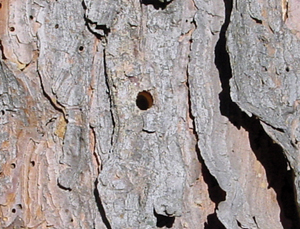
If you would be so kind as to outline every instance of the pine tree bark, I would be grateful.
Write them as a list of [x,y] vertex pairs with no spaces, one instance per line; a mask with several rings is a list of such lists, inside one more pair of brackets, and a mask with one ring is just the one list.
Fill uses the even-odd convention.
[[163,228],[296,228],[299,222],[298,129],[297,49],[299,45],[297,28],[297,0],[268,1],[264,3],[252,1],[162,0],[26,0],[0,0],[0,45],[2,57],[0,63],[0,228]]

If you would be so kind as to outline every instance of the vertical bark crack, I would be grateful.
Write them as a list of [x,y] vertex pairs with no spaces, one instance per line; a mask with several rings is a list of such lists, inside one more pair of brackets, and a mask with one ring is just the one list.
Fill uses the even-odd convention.
[[4,49],[1,38],[0,41],[0,48],[2,60],[6,60],[7,59],[4,53]]
[[[222,190],[217,181],[211,174],[206,165],[201,155],[199,147],[198,148],[199,137],[196,131],[195,120],[195,118],[192,113],[191,100],[191,94],[190,90],[191,90],[189,82],[189,70],[190,58],[187,64],[187,74],[186,72],[187,78],[186,85],[188,89],[188,106],[190,119],[192,120],[193,126],[193,132],[196,140],[195,151],[196,151],[198,160],[202,166],[202,175],[204,179],[204,180],[208,187],[208,191],[210,199],[215,203],[215,212],[207,217],[207,221],[204,226],[205,229],[213,229],[217,228],[220,229],[225,229],[224,225],[221,223],[216,214],[216,210],[220,202],[225,200],[226,196],[226,191]],[[193,19],[191,23],[195,26],[191,33],[186,33],[190,35],[190,51],[192,51],[192,35],[193,31],[197,29],[197,25],[195,19]]]
[[41,86],[42,92],[46,99],[49,101],[53,108],[63,114],[63,116],[66,122],[68,122],[68,118],[66,113],[65,108],[62,104],[61,106],[60,104],[56,99],[52,97],[47,93],[43,84],[42,76],[41,75],[38,69],[37,68],[37,72],[40,80],[40,84]]
[[116,115],[116,111],[114,108],[114,102],[112,93],[111,89],[112,81],[111,83],[108,75],[107,72],[106,55],[106,51],[104,47],[103,52],[103,58],[104,64],[103,62],[104,70],[105,80],[108,92],[109,99],[110,105],[110,109],[112,120],[113,130],[111,138],[111,152],[113,151],[113,147],[118,138],[118,115]]
[[98,183],[98,182],[97,178],[96,181],[94,183],[95,188],[94,189],[94,195],[98,209],[98,210],[100,213],[102,220],[105,225],[107,229],[112,229],[112,228],[106,216],[106,214],[101,200],[100,197],[97,187]]
[[[230,86],[229,82],[232,77],[232,73],[229,55],[226,49],[226,32],[229,24],[232,7],[232,0],[224,0],[226,16],[225,21],[222,27],[219,40],[215,48],[215,63],[218,70],[222,87],[222,91],[219,95],[220,103],[220,108],[221,114],[227,117],[231,123],[238,128],[243,127],[249,134],[249,139],[252,151],[253,151],[257,159],[265,169],[269,186],[268,188],[273,188],[277,196],[277,200],[281,211],[280,218],[283,228],[297,228],[299,224],[299,217],[297,213],[297,206],[294,191],[294,170],[288,170],[288,161],[283,153],[283,149],[270,138],[264,130],[258,118],[253,115],[251,118],[240,109],[237,104],[232,101],[230,94]],[[257,224],[254,215],[253,217],[254,224]]]
[[[92,22],[85,16],[84,15],[84,20],[85,20],[88,31],[92,33],[98,39],[103,42],[103,61],[104,73],[106,88],[108,96],[110,109],[110,112],[112,120],[112,131],[110,143],[110,154],[113,150],[113,147],[116,140],[118,131],[117,130],[118,123],[116,112],[114,109],[114,105],[113,96],[111,88],[112,83],[107,72],[106,56],[106,52],[105,45],[107,42],[107,37],[110,30],[106,30],[108,28],[96,27],[96,29],[103,29],[105,33],[104,36],[95,32],[91,29],[89,25]],[[98,179],[97,177],[94,183],[94,196],[97,207],[100,214],[103,222],[107,229],[111,229],[112,227],[106,215],[106,213],[100,197],[100,194],[98,190]],[[101,165],[100,164],[99,158],[95,151],[94,150],[94,155],[95,155],[98,166],[102,166],[102,162]],[[85,11],[87,8],[84,1],[82,1],[82,7],[83,7]],[[95,139],[96,137],[93,127],[92,129],[94,137]],[[102,168],[98,168],[98,175],[99,175]],[[96,141],[94,144],[96,145]]]

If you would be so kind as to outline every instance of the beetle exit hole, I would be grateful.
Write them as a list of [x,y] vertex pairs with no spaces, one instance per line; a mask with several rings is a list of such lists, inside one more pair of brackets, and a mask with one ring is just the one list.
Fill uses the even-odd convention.
[[83,48],[85,47],[81,46],[77,49],[81,52],[85,49]]
[[141,91],[143,92],[139,92],[137,96],[136,103],[137,107],[142,110],[146,110],[152,107],[153,103],[153,99],[152,95],[149,92],[145,91]]

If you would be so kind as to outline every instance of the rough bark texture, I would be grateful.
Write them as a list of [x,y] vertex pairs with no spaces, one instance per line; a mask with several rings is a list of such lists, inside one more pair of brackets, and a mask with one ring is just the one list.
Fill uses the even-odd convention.
[[299,144],[300,139],[298,74],[300,25],[297,20],[300,3],[296,0],[242,1],[172,0],[0,0],[0,45],[2,57],[0,63],[0,228],[143,228],[203,228],[207,229],[264,228],[297,228],[299,224],[300,189]]

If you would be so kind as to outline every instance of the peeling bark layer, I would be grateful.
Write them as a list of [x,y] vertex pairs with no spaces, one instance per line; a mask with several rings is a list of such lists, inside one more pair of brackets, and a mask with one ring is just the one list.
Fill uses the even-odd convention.
[[292,32],[296,25],[284,2],[272,1],[265,3],[251,1],[235,3],[233,7],[231,1],[169,0],[86,0],[80,1],[0,0],[0,112],[0,219],[2,228],[28,227],[33,228],[228,228],[291,228],[298,223],[297,209],[299,201],[298,176],[297,93],[296,60],[297,34]]

